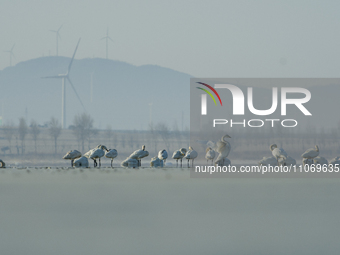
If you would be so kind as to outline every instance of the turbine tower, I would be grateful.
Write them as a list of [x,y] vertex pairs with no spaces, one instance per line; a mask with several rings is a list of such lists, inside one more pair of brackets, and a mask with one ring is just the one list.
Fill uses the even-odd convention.
[[108,35],[108,27],[107,30],[106,37],[101,38],[101,40],[106,39],[106,59],[108,59],[108,40],[111,40],[113,43],[113,41]]
[[93,76],[94,72],[92,72],[90,73],[91,77],[91,104],[93,101]]
[[3,52],[8,52],[10,57],[10,66],[12,66],[12,55],[14,57],[13,51],[15,44],[14,44],[11,49],[12,50],[6,51]]
[[149,103],[149,125],[152,126],[153,125],[152,120],[152,109],[153,103],[151,103],[153,102]]
[[58,56],[58,39],[60,38],[61,39],[59,32],[62,26],[63,25],[61,25],[58,30],[49,30],[52,32],[56,33],[56,56]]
[[68,69],[66,73],[64,74],[59,74],[55,76],[51,76],[41,77],[44,78],[52,78],[61,79],[62,81],[62,107],[61,124],[63,129],[67,128],[66,127],[66,106],[65,102],[66,98],[66,93],[65,78],[70,83],[72,88],[74,91],[84,110],[86,111],[86,110],[75,88],[69,77],[70,72],[75,55],[80,41],[80,39],[79,39],[72,58],[68,67]]

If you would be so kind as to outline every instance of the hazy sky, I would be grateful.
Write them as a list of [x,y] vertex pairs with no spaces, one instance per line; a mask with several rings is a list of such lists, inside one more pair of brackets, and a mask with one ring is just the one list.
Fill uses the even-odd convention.
[[339,16],[340,1],[259,1],[185,1],[181,0],[163,1],[153,1],[71,0],[48,1],[44,0],[0,0],[0,32],[1,36],[0,71],[9,65],[9,54],[5,52],[15,43],[13,64],[34,58],[56,54],[56,35],[48,30],[58,30],[61,25],[59,47],[59,55],[71,57],[78,39],[82,38],[76,58],[105,57],[105,40],[99,40],[105,36],[107,27],[109,28],[109,36],[114,40],[109,45],[109,58],[126,62],[136,65],[153,64],[174,69],[199,77],[339,77],[338,66],[340,39]]

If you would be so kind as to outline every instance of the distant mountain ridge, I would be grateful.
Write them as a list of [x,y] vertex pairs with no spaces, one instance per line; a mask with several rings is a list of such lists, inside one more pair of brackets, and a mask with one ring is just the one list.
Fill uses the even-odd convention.
[[[151,65],[135,66],[124,62],[97,58],[89,59],[74,60],[70,74],[71,79],[89,114],[94,118],[96,127],[101,128],[111,125],[113,129],[148,129],[150,114],[150,107],[148,103],[152,103],[152,123],[165,122],[172,128],[174,121],[181,127],[182,111],[184,112],[184,125],[189,126],[189,89],[190,75],[159,66]],[[61,119],[61,79],[44,79],[40,77],[62,74],[66,73],[70,61],[69,57],[43,57],[26,61],[0,71],[0,105],[4,101],[4,121],[9,120],[17,121],[19,117],[25,117],[27,108],[28,120],[34,119],[41,123],[49,121],[52,116]],[[66,119],[67,125],[71,125],[74,117],[77,113],[82,113],[83,109],[69,83],[66,83]],[[93,72],[93,100],[91,103],[91,76]]]
[[[180,129],[182,125],[182,112],[183,114],[183,127],[189,127],[190,111],[190,75],[167,68],[154,65],[137,66],[119,61],[96,58],[75,59],[70,73],[70,77],[89,114],[94,118],[95,127],[105,129],[109,124],[114,129],[148,129],[150,118],[150,109],[153,123],[164,122],[171,128],[176,124]],[[53,116],[60,120],[61,116],[61,79],[42,79],[42,77],[66,73],[70,61],[69,57],[41,57],[16,64],[12,67],[8,67],[0,71],[0,114],[4,113],[4,123],[9,120],[14,120],[17,124],[20,117],[26,117],[26,108],[28,121],[35,120],[40,124],[47,122]],[[314,86],[308,87],[312,95],[312,99],[308,104],[308,108],[314,117],[302,120],[300,111],[293,108],[292,118],[300,119],[303,126],[328,127],[335,127],[340,124],[339,105],[340,85],[330,79],[326,86]],[[84,111],[69,83],[65,86],[67,91],[66,102],[67,111],[66,116],[67,126],[71,125],[75,115]],[[257,109],[268,109],[271,104],[271,92],[266,88],[254,88],[254,104]],[[93,100],[91,103],[91,74],[93,74]],[[224,102],[231,102],[230,95],[225,94]],[[313,79],[313,84],[318,84],[318,79]],[[247,87],[239,87],[245,92]],[[275,113],[272,117],[281,117]],[[250,115],[246,118],[254,117]]]

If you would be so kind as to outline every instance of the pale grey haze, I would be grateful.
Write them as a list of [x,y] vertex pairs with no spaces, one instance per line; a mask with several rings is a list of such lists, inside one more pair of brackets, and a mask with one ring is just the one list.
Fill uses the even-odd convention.
[[170,68],[198,77],[338,77],[338,61],[340,53],[338,47],[340,41],[339,28],[340,18],[338,14],[340,2],[336,1],[175,1],[94,1],[66,0],[50,1],[0,0],[0,32],[1,36],[0,71],[9,65],[9,51],[15,43],[13,51],[15,58],[11,59],[14,65],[19,62],[43,56],[56,55],[56,34],[50,31],[60,29],[59,56],[71,57],[79,36],[82,39],[76,59],[90,58],[94,57],[106,58],[106,41],[100,39],[106,36],[107,27],[113,42],[109,40],[109,58],[137,65],[152,64]]
[[[170,157],[177,148],[189,147],[190,77],[227,78],[285,77],[322,78],[339,77],[340,1],[260,1],[197,1],[171,1],[53,0],[0,0],[0,114],[8,128],[0,128],[1,156],[8,169],[0,169],[0,236],[1,254],[49,255],[59,254],[149,254],[337,254],[339,250],[340,178],[321,178],[212,179],[190,178],[186,168],[149,169],[145,167],[160,149],[167,149]],[[338,84],[330,84],[327,88],[319,86],[310,89],[314,100],[310,102],[310,109],[319,123],[304,123],[305,133],[266,129],[228,132],[232,149],[229,157],[233,164],[242,158],[242,164],[255,164],[264,156],[272,156],[268,145],[275,143],[281,146],[301,164],[300,153],[319,144],[320,154],[329,160],[340,154],[338,114],[338,96],[340,92]],[[18,118],[26,118],[28,126],[33,118],[39,124],[44,124],[54,117],[61,122],[61,80],[40,78],[66,73],[79,38],[82,38],[69,75],[88,113],[94,118],[94,127],[108,130],[87,130],[91,134],[81,140],[73,130],[62,130],[60,137],[53,139],[50,128],[40,128],[41,134],[35,138],[25,125],[18,129]],[[117,149],[119,156],[114,160],[115,169],[107,168],[111,161],[105,158],[101,169],[92,168],[83,170],[67,168],[71,163],[61,158],[68,150],[76,149],[85,152],[98,144]],[[124,158],[144,144],[150,153],[139,170],[116,168]],[[74,116],[85,112],[68,82],[66,88],[66,126],[73,125]],[[200,153],[196,162],[205,161],[206,137],[201,137],[193,147]],[[260,107],[266,96],[258,96]],[[216,131],[214,142],[221,137]],[[156,124],[144,133],[150,123]],[[169,157],[168,163],[176,163]],[[113,40],[101,39],[108,36]],[[56,46],[58,37],[58,58]]]
[[[34,119],[43,125],[52,115],[61,120],[61,79],[41,80],[42,76],[65,74],[79,37],[81,39],[70,76],[88,112],[94,117],[96,128],[103,128],[110,124],[116,129],[147,129],[150,122],[166,122],[169,126],[175,123],[184,128],[189,127],[189,77],[338,77],[339,39],[338,30],[339,18],[336,11],[340,4],[332,1],[163,1],[21,1],[0,1],[1,40],[0,63],[0,114],[4,121],[18,121],[18,117],[26,117],[28,121]],[[66,88],[66,126],[71,125],[74,115],[84,111],[67,81]],[[58,32],[58,58],[56,44],[56,32]],[[113,39],[105,41],[106,35]],[[91,96],[91,79],[93,92]],[[108,54],[108,60],[103,62]]]
[[[149,128],[150,121],[154,124],[161,122],[167,123],[171,128],[176,121],[179,127],[189,127],[189,90],[190,76],[186,74],[166,68],[152,65],[135,66],[127,63],[111,60],[95,58],[89,59],[74,60],[70,73],[70,78],[85,108],[83,108],[69,82],[65,80],[66,94],[66,128],[73,124],[75,115],[85,112],[93,116],[95,128],[105,129],[109,124],[115,129],[131,129],[145,130]],[[22,62],[13,67],[6,68],[0,72],[0,103],[4,124],[12,120],[15,124],[20,117],[25,117],[29,123],[32,118],[41,124],[48,122],[52,116],[61,119],[62,94],[62,79],[43,79],[44,76],[53,76],[66,73],[71,58],[60,57],[44,57]],[[152,103],[151,108],[148,103]]]

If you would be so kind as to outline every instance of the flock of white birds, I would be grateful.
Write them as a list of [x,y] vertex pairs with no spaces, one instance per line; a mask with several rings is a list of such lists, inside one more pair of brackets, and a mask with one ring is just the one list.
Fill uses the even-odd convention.
[[[98,145],[98,146],[90,150],[83,155],[77,150],[72,150],[66,153],[63,159],[71,160],[71,167],[89,167],[89,159],[92,159],[94,162],[94,167],[101,166],[100,158],[105,157],[111,159],[111,167],[113,167],[113,159],[117,157],[118,153],[116,149],[107,149],[107,147],[103,145]],[[231,148],[230,144],[227,140],[227,138],[232,138],[228,135],[224,135],[221,139],[222,140],[217,142],[215,147],[216,151],[209,147],[207,149],[206,159],[212,161],[212,164],[214,164],[214,159],[217,151],[219,154],[215,162],[215,164],[220,166],[225,165],[230,165],[231,163],[227,157],[229,154]],[[180,166],[182,167],[183,158],[187,160],[187,166],[190,167],[190,160],[192,168],[194,165],[194,160],[197,158],[198,154],[190,145],[188,150],[185,148],[181,148],[173,152],[172,159],[176,159],[176,167],[178,167],[178,161],[180,161]],[[149,156],[149,152],[145,150],[146,148],[144,144],[141,149],[134,151],[131,155],[121,162],[122,167],[136,168],[141,166],[141,162],[142,158]],[[168,157],[168,152],[164,149],[159,151],[157,156],[152,158],[150,164],[151,167],[164,167],[166,161]]]
[[[94,163],[94,167],[101,167],[101,157],[111,158],[111,167],[113,167],[113,161],[118,155],[117,149],[107,149],[107,147],[103,145],[99,145],[83,154],[76,150],[72,150],[66,153],[63,159],[71,160],[71,167],[89,167],[89,159],[92,159]],[[231,150],[231,146],[227,139],[232,137],[226,134],[218,141],[216,143],[210,142],[210,146],[206,149],[206,153],[205,157],[208,163],[211,161],[211,164],[217,166],[227,166],[231,165],[231,161],[227,158]],[[285,166],[296,165],[296,160],[287,154],[287,152],[282,148],[278,148],[276,144],[270,145],[271,157],[265,157],[257,163],[260,165]],[[323,157],[319,155],[319,148],[316,144],[315,148],[308,149],[301,155],[303,166],[308,165],[319,165],[340,164],[340,157],[336,157],[329,162]],[[188,161],[188,167],[190,167],[190,160],[192,161],[191,166],[194,167],[194,160],[197,158],[198,154],[190,145],[189,149],[183,148],[174,151],[172,158],[176,160],[176,167],[178,167],[178,161],[180,161],[180,166],[182,167],[183,158]],[[141,149],[135,151],[121,163],[122,167],[136,168],[140,167],[142,158],[149,156],[149,152],[145,150],[146,148],[144,144]],[[164,149],[159,151],[157,156],[152,158],[150,163],[150,167],[164,167],[169,153]],[[5,162],[0,159],[0,168],[5,168]],[[217,159],[215,158],[218,153]]]
[[[66,153],[63,159],[71,160],[71,167],[89,167],[89,159],[92,159],[94,162],[94,167],[101,166],[100,158],[105,157],[111,159],[111,167],[113,167],[113,159],[118,156],[117,150],[113,149],[107,149],[107,147],[103,145],[98,145],[98,146],[90,150],[83,155],[77,150],[72,150]],[[141,166],[141,159],[150,155],[146,148],[144,144],[141,149],[134,151],[131,155],[121,162],[122,167],[136,168]],[[188,168],[189,166],[189,161],[192,160],[192,167],[194,159],[198,156],[196,151],[190,146],[188,152],[184,147],[174,152],[172,157],[178,164],[178,160],[181,160],[181,167],[182,165],[182,159],[184,158],[188,160]],[[168,157],[168,152],[164,149],[159,151],[157,156],[151,159],[150,166],[153,167],[163,167]]]
[[[270,147],[273,156],[271,157],[263,157],[263,159],[259,161],[259,165],[272,165],[285,166],[296,165],[296,160],[290,156],[288,156],[287,152],[282,148],[278,148],[276,144],[272,144]],[[319,156],[319,148],[316,144],[315,147],[307,150],[301,155],[302,160],[302,164],[303,166],[308,165],[323,165],[321,166],[332,164],[330,165],[340,164],[340,157],[336,157],[329,162],[328,162],[326,158]]]

